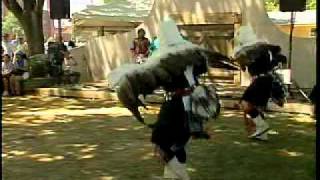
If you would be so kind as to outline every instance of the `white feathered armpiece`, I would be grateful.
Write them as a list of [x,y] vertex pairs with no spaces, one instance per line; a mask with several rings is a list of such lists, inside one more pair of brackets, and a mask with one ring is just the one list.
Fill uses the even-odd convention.
[[266,73],[271,71],[277,67],[280,65],[278,64],[284,65],[287,63],[287,59],[285,55],[282,54],[280,46],[272,44],[265,42],[257,42],[250,45],[243,46],[236,51],[234,55],[234,60],[239,63],[242,70],[244,71],[248,68],[250,75],[256,75]]
[[271,99],[278,105],[282,107],[288,95],[288,90],[284,82],[283,77],[280,76],[276,70],[280,68],[280,65],[283,65],[287,63],[287,59],[285,55],[283,55],[281,51],[281,47],[277,45],[266,43],[268,42],[256,42],[241,47],[236,51],[234,56],[235,60],[239,63],[242,70],[244,71],[248,68],[248,71],[251,76],[255,76],[263,74],[271,74],[273,78],[272,86],[271,91]]
[[195,70],[194,74],[199,75],[207,72],[208,65],[212,67],[229,69],[230,70],[237,70],[238,68],[231,62],[229,58],[219,53],[210,51],[194,45],[184,47],[184,49],[180,48],[178,49],[172,48],[173,50],[160,54],[162,55],[156,54],[148,59],[146,63],[142,64],[126,64],[114,70],[109,74],[108,79],[113,88],[115,88],[120,102],[133,113],[133,114],[140,122],[145,123],[138,109],[139,106],[145,106],[138,97],[140,95],[145,95],[152,94],[154,90],[158,89],[160,87],[164,87],[165,90],[169,85],[172,90],[175,83],[172,80],[176,77],[184,73],[184,71],[188,65],[193,65]]
[[283,55],[281,51],[281,47],[275,44],[267,42],[267,40],[259,38],[251,26],[241,26],[236,34],[235,41],[234,60],[240,64],[242,70],[244,71],[248,69],[250,74],[253,75],[261,74],[269,72],[275,68],[280,64],[286,64],[287,62],[286,56]]

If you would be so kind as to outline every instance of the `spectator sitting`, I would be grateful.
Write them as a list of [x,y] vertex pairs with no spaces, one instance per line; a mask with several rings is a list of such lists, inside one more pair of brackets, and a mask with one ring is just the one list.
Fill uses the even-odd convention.
[[4,50],[4,53],[10,55],[8,56],[13,57],[14,53],[14,47],[10,41],[10,39],[9,34],[4,34],[2,38],[2,46]]
[[28,65],[26,54],[21,51],[18,51],[15,56],[14,65],[14,70],[12,71],[12,75],[10,78],[10,82],[11,82],[10,86],[12,95],[22,95],[21,81],[29,78]]
[[64,80],[66,84],[72,83],[70,84],[75,84],[79,83],[80,79],[80,73],[76,71],[77,62],[75,61],[68,51],[64,52],[64,61],[63,65],[64,71]]
[[12,72],[14,68],[13,64],[11,60],[11,58],[9,54],[5,54],[3,55],[2,70],[2,78],[4,87],[3,96],[9,96],[9,89],[10,81],[10,77],[12,74]]
[[28,46],[26,42],[25,42],[23,37],[19,37],[17,41],[17,45],[16,50],[17,48],[16,52],[20,51],[24,53],[24,54],[28,54]]

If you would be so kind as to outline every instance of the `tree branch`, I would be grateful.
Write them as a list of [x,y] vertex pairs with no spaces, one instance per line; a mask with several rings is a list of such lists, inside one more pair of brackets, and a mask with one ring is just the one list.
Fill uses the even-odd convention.
[[42,14],[44,4],[44,0],[37,0],[37,3],[36,8],[37,12]]
[[3,0],[3,2],[8,9],[9,10],[18,18],[21,18],[23,13],[23,10],[19,4],[16,0]]
[[36,0],[23,0],[24,11],[29,12],[33,11],[36,5]]
[[5,6],[8,8],[9,4],[9,1],[7,0],[2,0]]

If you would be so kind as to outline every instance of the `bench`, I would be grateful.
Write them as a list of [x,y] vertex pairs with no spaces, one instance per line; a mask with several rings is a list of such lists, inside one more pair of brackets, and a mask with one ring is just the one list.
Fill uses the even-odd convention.
[[23,92],[28,92],[36,90],[38,88],[44,88],[51,87],[53,86],[55,82],[53,78],[41,77],[42,78],[36,77],[38,78],[33,78],[27,79],[22,81],[22,88]]

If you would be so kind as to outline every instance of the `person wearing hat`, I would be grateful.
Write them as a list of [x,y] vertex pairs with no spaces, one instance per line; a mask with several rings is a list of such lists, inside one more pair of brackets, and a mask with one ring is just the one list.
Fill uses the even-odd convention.
[[[220,53],[207,50],[186,40],[182,37],[176,24],[172,19],[169,18],[160,24],[159,31],[159,47],[148,59],[144,64],[125,64],[111,71],[107,77],[110,88],[114,88],[117,94],[119,100],[134,116],[139,122],[152,129],[151,141],[155,146],[155,153],[163,163],[164,167],[164,178],[186,180],[190,180],[186,167],[187,159],[186,145],[191,137],[198,136],[197,138],[210,138],[209,134],[205,132],[205,130],[202,125],[206,120],[215,118],[219,113],[220,104],[218,98],[209,98],[205,85],[201,85],[198,77],[208,71],[208,66],[213,67],[228,68],[235,69],[230,64],[227,66],[229,59]],[[142,95],[146,96],[152,93],[160,87],[165,91],[165,100],[162,104],[156,122],[152,124],[146,123],[139,110],[141,106],[146,108],[146,105],[140,100],[139,96]],[[198,135],[204,135],[205,133],[206,137],[199,137]],[[212,97],[213,91],[210,91],[210,97]],[[209,104],[215,105],[209,107]],[[203,134],[198,133],[203,132]]]
[[12,73],[11,80],[10,79],[11,85],[10,83],[11,91],[12,95],[16,95],[18,96],[22,95],[21,81],[29,78],[29,72],[27,58],[26,54],[21,51],[17,51],[15,55],[14,65],[14,69]]
[[[191,136],[190,128],[188,124],[188,117],[186,112],[190,110],[189,93],[186,89],[189,89],[197,83],[197,79],[194,75],[194,66],[190,65],[185,70],[183,74],[174,77],[173,85],[165,87],[166,92],[176,92],[171,97],[167,93],[166,100],[162,105],[158,117],[158,119],[153,128],[151,142],[155,144],[157,153],[159,154],[160,158],[164,164],[164,173],[163,175],[164,179],[175,179],[188,180],[190,179],[186,167],[187,159],[186,146]],[[151,56],[156,57],[160,57],[165,56],[166,52],[171,51],[173,52],[177,49],[192,48],[193,44],[183,38],[180,33],[174,21],[169,18],[160,24],[159,43],[159,49]],[[178,89],[183,91],[178,93]]]
[[277,73],[276,70],[280,65],[286,63],[286,57],[281,52],[281,47],[270,43],[262,39],[258,39],[251,26],[242,26],[238,32],[238,38],[236,38],[236,44],[234,56],[236,61],[238,61],[243,72],[247,70],[251,78],[251,82],[244,92],[239,102],[235,107],[239,107],[243,109],[245,126],[248,134],[248,138],[252,139],[265,141],[268,140],[268,132],[270,128],[265,119],[264,112],[270,99],[279,106],[282,107],[286,100],[287,90],[282,80]]

